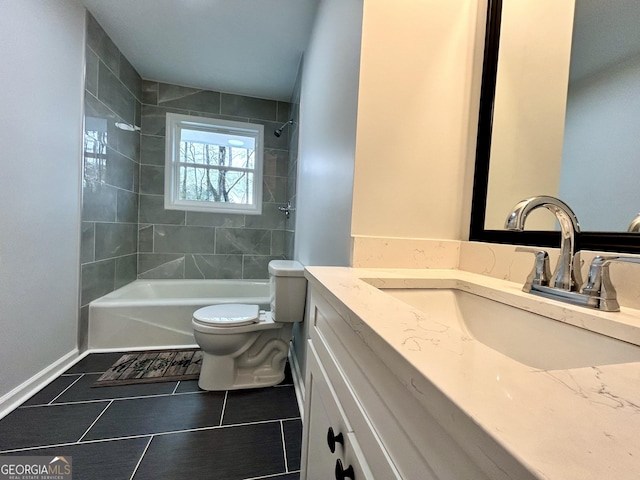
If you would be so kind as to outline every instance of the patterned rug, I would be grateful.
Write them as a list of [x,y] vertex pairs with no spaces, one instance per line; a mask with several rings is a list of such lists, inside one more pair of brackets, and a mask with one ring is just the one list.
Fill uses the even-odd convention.
[[197,349],[185,349],[181,350],[168,350],[133,352],[123,354],[121,358],[92,385],[93,387],[110,386],[173,381],[191,380],[198,379],[202,361],[202,351]]

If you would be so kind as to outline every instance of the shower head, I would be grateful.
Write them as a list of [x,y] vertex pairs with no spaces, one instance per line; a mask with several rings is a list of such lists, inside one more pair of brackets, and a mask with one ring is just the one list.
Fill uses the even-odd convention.
[[292,124],[294,123],[293,119],[291,119],[283,124],[282,126],[274,131],[274,135],[279,138],[281,135],[285,127],[286,127],[290,124]]

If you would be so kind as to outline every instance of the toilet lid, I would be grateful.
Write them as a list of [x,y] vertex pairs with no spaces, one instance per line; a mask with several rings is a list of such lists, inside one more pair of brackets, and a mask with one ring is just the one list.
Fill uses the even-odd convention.
[[222,304],[218,305],[214,305],[202,308],[196,311],[193,316],[195,320],[203,324],[219,326],[235,326],[250,325],[259,321],[259,309],[258,305],[239,304]]

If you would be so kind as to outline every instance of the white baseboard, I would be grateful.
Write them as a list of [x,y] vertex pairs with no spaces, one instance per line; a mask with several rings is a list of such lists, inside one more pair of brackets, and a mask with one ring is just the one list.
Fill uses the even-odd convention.
[[301,372],[299,363],[298,363],[297,358],[290,349],[289,356],[289,360],[293,379],[295,392],[298,405],[300,412],[301,418],[304,418],[304,407],[305,393],[304,378]]
[[36,374],[1,397],[0,398],[0,419],[4,417],[32,396],[54,380],[65,371],[82,358],[83,358],[90,352],[85,352],[80,354],[78,349],[76,348],[65,355],[51,365]]

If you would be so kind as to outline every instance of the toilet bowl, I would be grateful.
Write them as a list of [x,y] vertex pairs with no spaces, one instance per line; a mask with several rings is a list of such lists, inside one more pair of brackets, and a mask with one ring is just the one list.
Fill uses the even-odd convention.
[[195,340],[203,352],[203,361],[198,383],[202,390],[226,390],[263,387],[279,384],[284,378],[284,369],[289,349],[293,324],[303,320],[306,291],[306,280],[304,276],[304,267],[297,261],[274,260],[269,263],[271,311],[260,311],[258,305],[236,304],[223,304],[204,307],[194,312],[192,322]]

